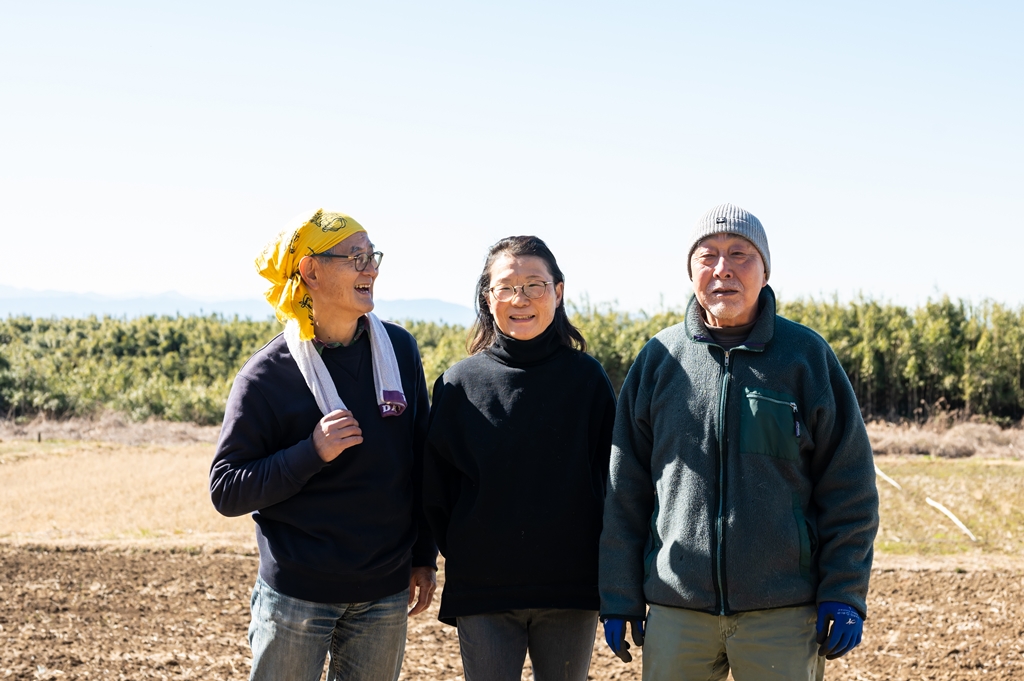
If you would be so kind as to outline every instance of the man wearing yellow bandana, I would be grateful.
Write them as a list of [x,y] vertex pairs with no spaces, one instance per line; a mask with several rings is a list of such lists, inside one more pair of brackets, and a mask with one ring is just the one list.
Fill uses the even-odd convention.
[[423,446],[429,409],[423,371],[415,339],[400,326],[381,322],[373,313],[373,287],[382,258],[359,223],[343,213],[316,210],[297,217],[256,259],[257,271],[272,283],[266,296],[286,330],[246,362],[233,383],[210,476],[211,499],[219,512],[229,516],[252,513],[260,555],[260,570],[252,596],[249,640],[253,653],[252,680],[319,680],[327,657],[331,657],[327,679],[397,680],[404,653],[407,618],[428,608],[436,586],[436,547],[423,516],[420,496]]

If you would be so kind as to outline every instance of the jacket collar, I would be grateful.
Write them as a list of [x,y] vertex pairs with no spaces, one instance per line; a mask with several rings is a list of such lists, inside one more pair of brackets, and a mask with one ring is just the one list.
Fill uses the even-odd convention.
[[[758,298],[759,316],[747,339],[740,348],[753,351],[763,351],[765,347],[772,339],[774,335],[776,316],[776,301],[774,293],[770,286],[765,285]],[[686,309],[685,322],[687,335],[692,341],[702,343],[714,345],[715,343],[701,315],[701,308],[695,296],[691,296]]]

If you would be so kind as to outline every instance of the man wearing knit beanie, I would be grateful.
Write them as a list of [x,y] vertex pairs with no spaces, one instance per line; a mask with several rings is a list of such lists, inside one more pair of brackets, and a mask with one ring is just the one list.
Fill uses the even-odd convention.
[[765,230],[756,216],[730,203],[710,209],[697,223],[688,242],[687,269],[694,289],[683,322],[658,333],[639,353],[620,391],[600,552],[601,612],[608,644],[618,656],[630,661],[625,625],[630,624],[635,644],[644,646],[643,679],[724,679],[731,671],[736,681],[822,679],[826,660],[842,656],[860,644],[878,512],[872,453],[852,386],[832,350],[817,333],[776,315],[775,295],[768,284],[772,263]]
[[695,295],[703,311],[704,322],[711,328],[741,329],[728,332],[732,338],[745,338],[757,317],[759,296],[770,275],[770,253],[766,235],[760,221],[747,211],[731,204],[723,204],[708,211],[698,222],[691,234],[688,251],[687,266]]

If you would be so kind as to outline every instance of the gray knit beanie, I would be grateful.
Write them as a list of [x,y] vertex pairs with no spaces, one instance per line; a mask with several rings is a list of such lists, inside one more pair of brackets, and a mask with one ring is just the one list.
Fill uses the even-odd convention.
[[709,236],[721,233],[735,234],[748,240],[756,247],[762,258],[765,267],[766,281],[769,277],[771,268],[770,255],[767,237],[761,222],[749,212],[733,204],[725,203],[711,209],[700,218],[692,231],[686,260],[688,273],[692,281],[690,261],[693,253],[700,241]]

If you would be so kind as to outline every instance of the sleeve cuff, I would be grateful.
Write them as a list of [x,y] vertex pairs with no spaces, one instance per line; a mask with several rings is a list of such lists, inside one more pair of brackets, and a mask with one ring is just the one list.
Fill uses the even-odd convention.
[[311,436],[289,448],[289,472],[295,479],[304,483],[321,470],[326,464],[316,452]]
[[418,547],[414,547],[412,558],[412,567],[431,567],[437,571],[437,560],[438,550],[434,547],[428,548]]

